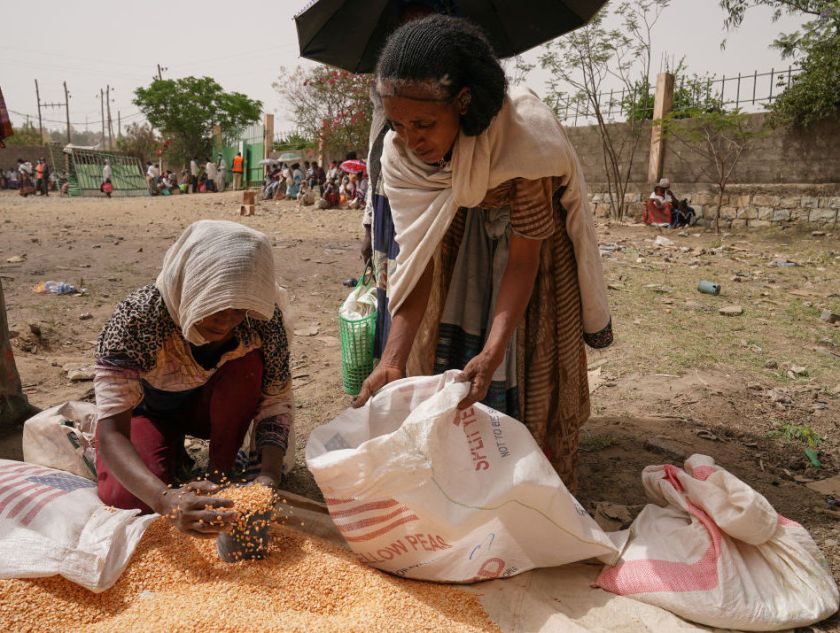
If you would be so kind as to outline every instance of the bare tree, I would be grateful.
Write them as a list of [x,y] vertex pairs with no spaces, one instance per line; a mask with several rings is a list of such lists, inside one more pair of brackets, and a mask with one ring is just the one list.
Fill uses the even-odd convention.
[[11,345],[2,284],[0,280],[0,431],[14,427],[32,414],[34,410],[23,393],[21,383],[14,359]]
[[725,191],[734,170],[744,151],[753,139],[763,134],[762,128],[752,127],[747,115],[736,110],[731,112],[695,110],[688,119],[675,119],[675,113],[670,114],[663,120],[654,123],[662,126],[664,137],[673,140],[690,155],[692,162],[718,187],[718,197],[715,211],[714,226],[716,233],[720,232],[720,212]]
[[[607,8],[600,11],[586,26],[547,44],[540,58],[541,67],[551,72],[547,100],[559,116],[572,106],[595,119],[602,142],[604,164],[610,201],[611,217],[621,220],[625,217],[627,206],[625,198],[634,162],[647,116],[629,116],[625,125],[611,125],[610,116],[616,110],[622,111],[650,93],[652,29],[671,0],[634,0],[620,3],[614,13],[622,28],[610,29],[606,28]],[[620,88],[606,92],[607,83]]]

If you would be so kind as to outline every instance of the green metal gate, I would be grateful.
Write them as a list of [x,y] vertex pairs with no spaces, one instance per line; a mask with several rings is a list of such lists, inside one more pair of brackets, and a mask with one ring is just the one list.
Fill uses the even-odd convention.
[[261,187],[264,176],[264,169],[260,162],[265,157],[264,128],[262,124],[255,124],[248,127],[239,135],[239,139],[231,142],[221,150],[226,166],[226,186],[230,186],[232,182],[232,169],[233,159],[237,152],[242,152],[244,163],[243,186],[248,187]]
[[91,150],[68,147],[62,151],[69,156],[69,195],[74,196],[102,196],[100,189],[103,179],[103,169],[107,159],[111,168],[112,197],[121,197],[147,196],[149,193],[142,164],[138,158],[121,154],[100,152]]

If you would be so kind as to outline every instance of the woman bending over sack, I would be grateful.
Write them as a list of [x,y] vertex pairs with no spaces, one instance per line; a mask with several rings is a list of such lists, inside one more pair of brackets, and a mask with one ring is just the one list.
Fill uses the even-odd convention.
[[584,342],[599,349],[612,343],[611,323],[593,220],[587,201],[587,189],[576,153],[550,109],[528,90],[507,90],[504,72],[482,32],[464,19],[433,15],[401,26],[389,39],[378,62],[375,86],[392,130],[386,135],[381,163],[383,188],[390,201],[399,251],[387,287],[392,324],[380,363],[367,379],[355,404],[360,406],[381,387],[408,374],[423,375],[461,368],[473,386],[461,409],[479,401],[524,421],[570,490],[575,491],[579,428],[590,415]]
[[292,427],[294,410],[289,369],[289,352],[286,326],[286,293],[276,284],[271,244],[264,234],[234,222],[204,220],[191,224],[165,254],[163,268],[156,281],[135,291],[120,303],[98,339],[95,386],[98,413],[97,450],[98,493],[106,504],[172,516],[180,529],[195,536],[213,535],[225,526],[208,524],[220,514],[223,525],[234,519],[233,513],[204,510],[206,505],[222,507],[232,503],[203,496],[216,488],[209,482],[193,483],[179,489],[169,489],[185,459],[184,435],[210,439],[209,471],[226,474],[243,465],[244,451],[237,456],[253,420],[251,457],[260,462],[257,483],[277,486]]

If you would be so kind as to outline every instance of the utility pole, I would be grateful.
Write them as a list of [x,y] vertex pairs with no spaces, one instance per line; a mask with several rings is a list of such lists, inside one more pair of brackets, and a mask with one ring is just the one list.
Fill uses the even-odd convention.
[[117,135],[118,141],[121,137],[121,117],[119,109],[118,112],[118,126]]
[[71,132],[69,112],[69,93],[66,81],[64,81],[63,84],[65,96],[66,126],[67,124],[67,141],[69,145],[71,142]]
[[169,69],[165,67],[163,67],[162,68],[160,64],[157,64],[157,78],[158,80],[162,80],[162,71],[165,71]]
[[104,91],[100,88],[100,94],[101,116],[101,138],[100,143],[104,148],[105,128],[104,100]]
[[40,95],[39,90],[38,81],[39,80],[35,79],[36,97],[38,105],[39,131],[41,142],[42,145],[44,142],[44,137],[42,121]]
[[108,117],[108,126],[109,150],[113,150],[113,141],[112,122],[110,106],[110,87],[108,84],[106,87],[107,115]]

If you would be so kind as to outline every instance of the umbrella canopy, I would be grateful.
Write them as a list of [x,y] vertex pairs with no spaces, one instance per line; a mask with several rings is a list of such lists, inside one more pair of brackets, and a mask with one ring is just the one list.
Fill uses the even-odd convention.
[[[400,0],[314,0],[295,17],[301,56],[356,73],[369,73],[373,71],[380,51],[389,35],[399,25]],[[438,4],[451,4],[455,6],[454,14],[469,19],[483,29],[498,56],[503,58],[514,56],[584,25],[605,4],[607,0],[457,0],[446,2],[438,0]]]
[[299,161],[303,159],[303,154],[300,152],[287,151],[280,154],[277,160],[285,162]]
[[340,169],[348,173],[360,173],[365,172],[367,168],[366,164],[360,160],[346,160],[340,164]]

